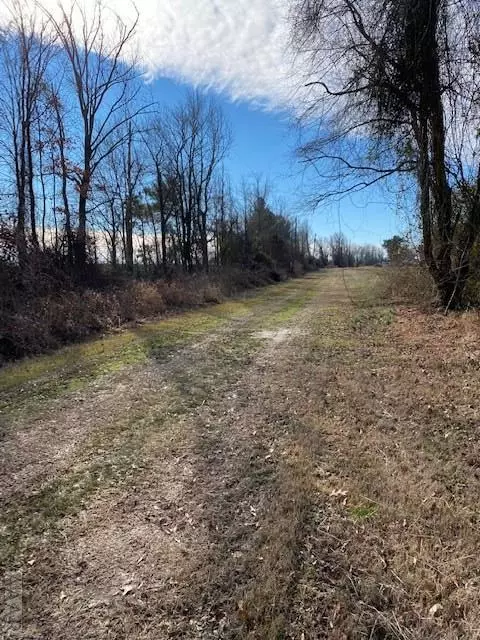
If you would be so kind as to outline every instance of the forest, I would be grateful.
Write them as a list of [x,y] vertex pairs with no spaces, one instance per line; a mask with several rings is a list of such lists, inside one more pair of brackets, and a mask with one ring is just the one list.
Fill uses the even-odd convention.
[[193,89],[177,104],[167,106],[150,100],[148,86],[133,52],[136,20],[128,24],[97,2],[89,15],[76,4],[55,16],[40,8],[30,14],[20,2],[12,3],[10,22],[0,32],[0,356],[7,359],[48,348],[139,317],[151,316],[168,307],[189,306],[239,290],[325,266],[329,260],[329,245],[337,254],[330,259],[343,266],[381,262],[384,253],[375,247],[355,248],[343,237],[330,242],[313,237],[306,219],[287,211],[266,178],[248,176],[233,185],[227,167],[233,136],[221,108],[213,98]]

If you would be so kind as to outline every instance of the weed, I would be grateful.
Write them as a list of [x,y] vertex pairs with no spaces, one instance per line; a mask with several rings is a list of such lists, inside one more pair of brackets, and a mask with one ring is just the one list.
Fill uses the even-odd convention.
[[352,517],[357,520],[363,520],[368,519],[374,516],[377,512],[377,506],[373,505],[360,505],[355,507],[350,508],[349,511]]

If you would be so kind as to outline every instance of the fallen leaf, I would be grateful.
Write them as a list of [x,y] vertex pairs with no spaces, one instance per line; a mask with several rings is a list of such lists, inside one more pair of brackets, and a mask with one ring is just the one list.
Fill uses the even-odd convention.
[[347,490],[339,489],[335,489],[337,490],[333,490],[330,494],[331,497],[340,496],[345,496],[349,493],[348,492]]
[[429,610],[429,615],[432,617],[434,617],[437,613],[443,609],[443,606],[439,603],[435,603]]

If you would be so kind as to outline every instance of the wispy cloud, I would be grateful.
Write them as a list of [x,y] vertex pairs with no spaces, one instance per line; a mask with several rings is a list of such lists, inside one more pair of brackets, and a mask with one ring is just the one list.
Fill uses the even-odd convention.
[[[136,5],[139,12],[138,34],[136,43],[140,57],[150,77],[165,76],[175,77],[196,85],[208,86],[228,93],[232,98],[256,102],[272,107],[289,107],[292,101],[292,69],[287,50],[288,33],[287,16],[287,0],[137,0]],[[105,4],[127,20],[133,18],[133,3],[128,0],[106,0]],[[58,4],[58,0],[44,0],[42,4],[54,11]],[[80,4],[88,8],[95,0],[81,0]],[[68,5],[69,0],[64,0],[64,4]]]

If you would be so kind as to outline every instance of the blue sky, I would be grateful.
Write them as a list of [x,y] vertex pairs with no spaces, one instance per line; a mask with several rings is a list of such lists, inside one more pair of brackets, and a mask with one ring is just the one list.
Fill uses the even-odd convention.
[[[197,87],[216,95],[230,123],[234,140],[228,163],[233,183],[239,183],[243,177],[261,176],[268,180],[289,211],[300,215],[308,212],[304,195],[310,187],[294,157],[296,133],[292,126],[292,115],[301,112],[306,66],[299,55],[291,55],[289,9],[292,0],[136,0],[102,0],[104,28],[115,33],[117,15],[127,27],[136,23],[135,35],[125,55],[130,59],[132,54],[146,75],[153,97],[161,103],[168,104],[180,100],[187,89]],[[378,188],[351,199],[323,206],[308,218],[314,231],[321,238],[341,228],[355,242],[378,243],[402,229],[402,223],[395,214],[396,207],[395,198]],[[56,15],[59,10],[59,1],[67,8],[74,0],[42,0],[42,6]],[[87,16],[93,11],[97,0],[76,0]],[[0,25],[9,19],[8,3],[0,2]],[[40,11],[34,0],[19,0],[34,14]]]
[[[307,219],[314,233],[319,237],[326,237],[341,229],[353,242],[381,244],[384,239],[402,231],[402,222],[396,211],[396,205],[391,195],[383,189],[370,190],[338,202],[323,204],[314,212],[309,205],[307,194],[309,190],[308,176],[303,175],[302,167],[296,158],[295,151],[298,134],[293,123],[292,113],[288,109],[274,108],[267,109],[252,101],[230,98],[228,93],[211,88],[208,93],[214,96],[223,109],[232,130],[233,142],[226,164],[234,185],[240,185],[242,179],[260,177],[270,182],[273,200],[280,200],[291,213]],[[167,78],[158,78],[151,83],[150,88],[154,98],[167,105],[178,102],[193,85],[187,82],[181,82]]]

